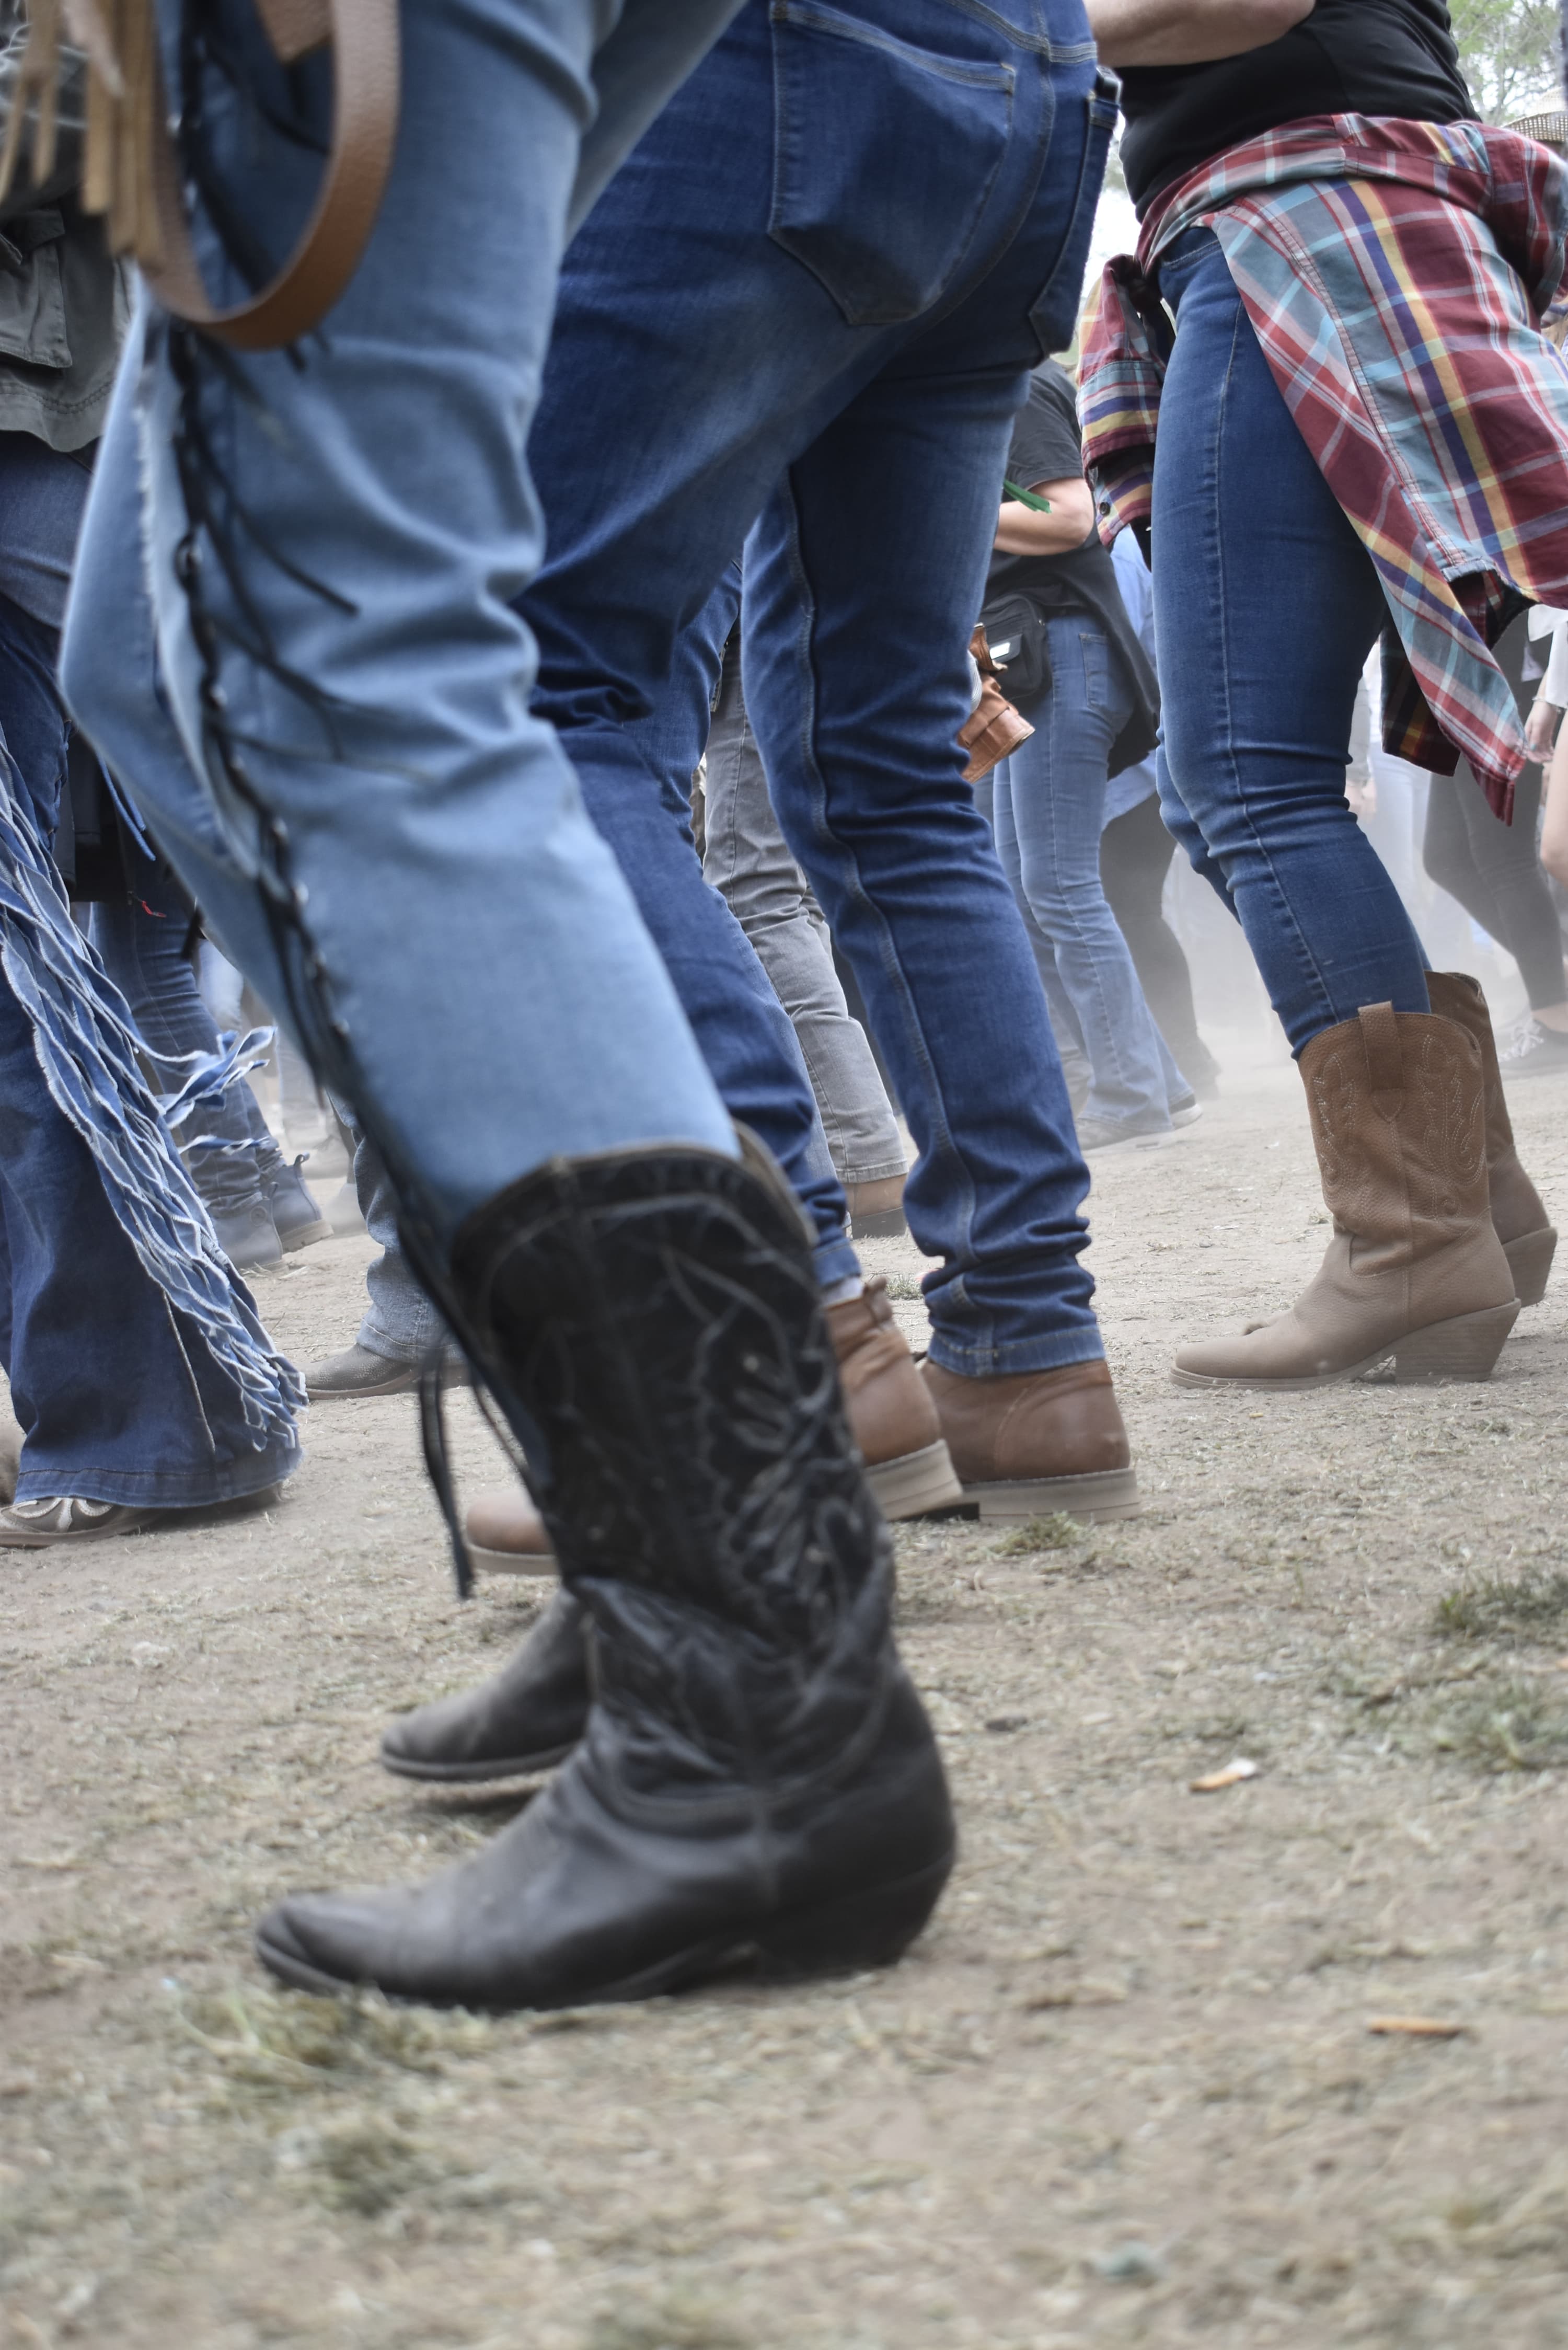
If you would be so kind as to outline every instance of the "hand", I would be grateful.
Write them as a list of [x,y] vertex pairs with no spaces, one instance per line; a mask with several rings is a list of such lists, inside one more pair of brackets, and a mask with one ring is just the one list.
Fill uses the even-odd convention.
[[1363,823],[1376,816],[1376,788],[1375,779],[1369,776],[1364,781],[1350,780],[1346,785],[1346,798],[1352,812]]
[[1530,760],[1535,764],[1542,764],[1551,757],[1562,711],[1538,695],[1528,715],[1525,731]]

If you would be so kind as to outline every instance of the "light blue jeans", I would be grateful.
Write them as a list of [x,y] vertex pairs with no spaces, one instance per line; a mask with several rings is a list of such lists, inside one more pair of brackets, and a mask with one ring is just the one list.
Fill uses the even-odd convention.
[[[364,261],[327,327],[297,351],[223,359],[143,302],[123,363],[84,529],[62,665],[67,696],[196,896],[218,940],[373,1135],[389,1166],[421,1269],[438,1274],[463,1217],[548,1158],[668,1141],[734,1152],[733,1132],[614,858],[590,824],[556,733],[529,711],[535,650],[512,600],[539,564],[542,527],[524,455],[573,202],[581,208],[734,9],[730,0],[404,0],[402,114],[392,178]],[[326,58],[282,74],[260,43],[252,12],[218,3],[191,19],[198,67],[209,35],[243,58],[254,109],[215,66],[206,68],[197,111],[209,158],[241,216],[281,255],[312,197],[319,159],[274,127],[302,110],[319,133],[330,110]],[[244,291],[234,270],[213,264],[213,290]]]
[[993,817],[1002,869],[1050,943],[1061,988],[1071,1004],[1088,1059],[1091,1081],[1085,1114],[1151,1130],[1168,1124],[1168,1098],[1189,1091],[1164,1048],[1124,937],[1105,896],[1099,861],[1111,748],[1131,714],[1132,698],[1104,629],[1087,612],[1055,615],[1046,623],[1054,681],[1050,693],[1024,712],[1036,731],[995,770]]

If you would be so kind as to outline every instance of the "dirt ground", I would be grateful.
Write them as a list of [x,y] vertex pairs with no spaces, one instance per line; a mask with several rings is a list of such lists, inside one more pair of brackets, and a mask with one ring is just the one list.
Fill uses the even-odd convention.
[[[286,1888],[421,1873],[491,1834],[525,1796],[427,1795],[379,1772],[374,1742],[390,1711],[491,1669],[529,1619],[531,1590],[492,1581],[457,1605],[406,1397],[315,1411],[304,1471],[270,1515],[57,1555],[6,1554],[0,1656],[0,2345],[353,2350],[1094,2350],[1202,2342],[1217,2350],[1541,2350],[1568,2343],[1568,1564],[1563,1533],[1568,1279],[1523,1321],[1488,1388],[1366,1387],[1290,1399],[1180,1393],[1167,1379],[1174,1343],[1288,1301],[1325,1238],[1294,1077],[1271,1071],[1178,1143],[1096,1163],[1095,1255],[1108,1346],[1139,1456],[1147,1513],[1125,1526],[1008,1536],[955,1521],[900,1532],[901,1638],[940,1730],[961,1809],[964,1858],[931,1930],[898,1970],[777,1994],[743,1984],[643,2008],[495,2022],[276,1995],[249,1954],[251,1920]],[[340,1241],[258,1284],[273,1332],[300,1359],[348,1341],[369,1244]],[[1516,1102],[1526,1161],[1568,1210],[1568,1084],[1541,1080]],[[467,1489],[494,1477],[495,1449],[464,1398],[454,1414]],[[888,1242],[867,1251],[919,1327],[916,1253]],[[1240,1757],[1258,1775],[1210,1795],[1189,1785]],[[1374,2031],[1386,2019],[1425,2020],[1448,2036]]]

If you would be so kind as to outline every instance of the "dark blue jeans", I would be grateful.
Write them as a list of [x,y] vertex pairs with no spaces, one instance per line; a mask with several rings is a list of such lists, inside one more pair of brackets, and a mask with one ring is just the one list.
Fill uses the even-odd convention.
[[1200,229],[1183,236],[1159,265],[1160,294],[1179,317],[1175,347],[1162,397],[1155,469],[1153,577],[1164,733],[1159,779],[1165,823],[1238,916],[1293,1053],[1366,1004],[1390,1001],[1397,1012],[1427,1012],[1426,957],[1393,883],[1348,806],[1345,791],[1355,685],[1386,612],[1374,565],[1328,488],[1274,382],[1213,234]]
[[[197,1333],[147,1274],[110,1207],[91,1152],[55,1102],[39,1065],[31,1021],[0,970],[0,1352],[25,1439],[16,1498],[26,1501],[65,1495],[117,1503],[187,1507],[236,1498],[275,1483],[297,1464],[297,1446],[275,1441],[254,1450],[236,1394]],[[53,844],[65,778],[68,727],[55,680],[58,629],[70,557],[88,481],[79,466],[21,435],[0,435],[0,573],[32,601],[30,611],[0,592],[0,746],[14,761],[39,839]],[[22,494],[11,501],[9,460],[14,459]]]
[[[190,1074],[190,1056],[214,1056],[219,1051],[219,1031],[199,988],[195,965],[186,950],[192,916],[192,899],[163,864],[129,847],[130,884],[125,896],[93,905],[89,935],[110,976],[127,999],[137,1032],[166,1092],[177,1088]],[[219,1097],[198,1104],[176,1133],[182,1145],[207,1139],[242,1148],[271,1139],[265,1118],[248,1082],[237,1077]],[[192,1176],[201,1184],[203,1153],[192,1152]],[[254,1151],[246,1163],[254,1180]]]
[[[1131,693],[1103,629],[1088,613],[1057,615],[1047,624],[1054,681],[1050,694],[1025,712],[1036,731],[996,770],[992,816],[1002,868],[1050,943],[1058,980],[1071,1003],[1091,1066],[1088,1115],[1152,1126],[1168,1122],[1169,1085],[1158,1035],[1125,940],[1104,894],[1099,859],[1111,748],[1132,712]],[[1175,1089],[1187,1090],[1178,1072]]]
[[[1013,419],[1033,365],[1071,336],[1113,107],[1099,87],[1080,0],[1005,0],[982,11],[936,0],[850,0],[836,9],[751,3],[643,138],[568,249],[530,458],[545,511],[547,559],[519,607],[541,646],[536,708],[558,728],[597,822],[618,840],[635,828],[667,891],[663,924],[680,930],[702,885],[667,813],[665,850],[655,848],[656,793],[626,722],[659,726],[670,777],[688,777],[704,742],[716,662],[700,616],[746,531],[744,694],[782,828],[857,976],[919,1152],[905,1197],[912,1232],[939,1267],[927,1279],[935,1360],[960,1373],[1025,1372],[1099,1356],[1080,1207],[1088,1188],[1029,944],[954,743],[971,705],[963,649],[980,606]],[[735,962],[709,983],[753,1071],[767,1065]]]
[[[846,1234],[847,1201],[834,1166],[800,1042],[769,976],[723,896],[704,879],[691,827],[691,796],[694,772],[706,743],[712,699],[724,648],[741,611],[742,569],[732,561],[700,614],[679,639],[665,691],[650,711],[597,743],[595,759],[575,758],[587,813],[617,857],[729,1114],[756,1133],[778,1161],[814,1227],[817,1276],[825,1288],[859,1275],[860,1263]],[[530,445],[535,464],[544,463],[537,427]]]

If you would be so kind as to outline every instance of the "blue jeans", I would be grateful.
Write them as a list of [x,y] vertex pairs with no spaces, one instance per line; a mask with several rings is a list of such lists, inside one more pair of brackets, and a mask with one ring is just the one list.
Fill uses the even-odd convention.
[[981,601],[1012,421],[1033,364],[1071,337],[1113,106],[1097,81],[1080,0],[1013,0],[971,11],[941,0],[853,0],[836,9],[750,2],[615,178],[569,250],[531,454],[546,515],[548,559],[521,606],[541,646],[539,694],[598,807],[610,789],[651,796],[623,729],[628,718],[664,725],[672,771],[689,775],[703,742],[716,666],[692,634],[729,557],[746,533],[743,691],[782,828],[856,974],[919,1151],[905,1202],[917,1242],[939,1264],[927,1280],[934,1359],[960,1373],[1027,1372],[1099,1356],[1080,1210],[1087,1187],[1030,948],[954,743],[971,705],[963,650]]
[[1104,630],[1089,614],[1057,615],[1046,626],[1054,681],[1050,694],[1025,712],[1036,730],[996,771],[992,816],[1002,869],[1052,945],[1058,978],[1074,1009],[1092,1071],[1086,1115],[1137,1123],[1143,1131],[1168,1124],[1168,1085],[1159,1037],[1125,941],[1105,897],[1098,863],[1111,746],[1131,715],[1132,696]]
[[[701,613],[679,639],[661,695],[646,714],[619,724],[593,758],[581,757],[576,739],[568,740],[591,820],[616,853],[728,1112],[756,1133],[778,1161],[814,1226],[817,1277],[825,1288],[859,1275],[859,1260],[846,1235],[847,1200],[835,1168],[800,1041],[773,982],[722,894],[704,879],[690,825],[691,782],[709,733],[713,681],[740,610],[742,576],[737,560],[729,565]],[[529,447],[542,475],[553,460],[541,444],[541,419]],[[565,265],[564,298],[569,299],[573,265],[571,251]],[[536,707],[549,708],[547,678]]]
[[1395,887],[1347,805],[1345,790],[1356,683],[1386,611],[1372,561],[1329,490],[1272,376],[1216,239],[1200,229],[1185,234],[1159,265],[1160,291],[1179,322],[1162,398],[1156,456],[1153,530],[1156,629],[1163,696],[1162,808],[1168,827],[1238,916],[1293,1053],[1366,1004],[1389,1001],[1398,1012],[1427,1012],[1426,957]]
[[[278,1440],[254,1450],[234,1390],[193,1326],[148,1275],[109,1203],[93,1154],[55,1101],[39,1064],[33,1022],[0,970],[0,1351],[25,1438],[16,1497],[24,1502],[62,1496],[145,1506],[200,1507],[274,1485],[297,1464],[297,1445]],[[0,591],[0,749],[14,761],[34,830],[46,847],[54,841],[66,772],[68,724],[54,681],[58,623],[88,476],[70,460],[20,434],[0,436],[0,577],[29,600],[29,609]]]
[[[535,651],[512,603],[541,557],[541,520],[522,452],[549,333],[557,266],[580,167],[591,190],[727,17],[733,0],[631,0],[600,57],[597,122],[593,36],[614,12],[591,0],[408,0],[401,9],[402,113],[392,177],[364,260],[323,334],[300,350],[216,359],[143,304],[122,366],[83,534],[62,665],[68,698],[142,808],[223,945],[382,1149],[421,1268],[441,1278],[452,1237],[469,1213],[551,1157],[674,1141],[734,1153],[732,1129],[614,858],[588,820],[572,768],[548,724],[529,712]],[[250,231],[281,251],[313,194],[330,100],[327,59],[280,71],[245,9],[200,11],[201,33],[230,44],[259,103],[238,109],[214,70],[200,109],[207,163]],[[213,289],[242,290],[237,272],[213,264]]]
[[[137,1033],[165,1091],[175,1090],[190,1074],[190,1056],[212,1057],[220,1051],[219,1030],[199,987],[196,964],[186,950],[192,917],[191,900],[163,864],[128,846],[129,888],[123,896],[94,904],[88,931],[103,963],[130,1008]],[[176,1132],[183,1146],[208,1140],[235,1147],[225,1186],[254,1186],[259,1179],[254,1146],[272,1139],[264,1116],[249,1083],[240,1076],[218,1097],[197,1104]],[[201,1187],[214,1173],[207,1153],[191,1152],[192,1176]]]
[[[307,351],[228,360],[160,322],[128,356],[89,512],[66,656],[67,688],[112,759],[139,778],[156,665],[202,786],[149,811],[223,941],[383,1149],[423,1272],[468,1211],[548,1156],[676,1139],[731,1148],[729,1123],[615,861],[590,826],[552,720],[581,765],[650,788],[626,722],[659,727],[679,648],[763,504],[746,689],[786,834],[859,973],[923,1149],[910,1219],[932,1253],[938,1354],[959,1369],[1029,1369],[1098,1355],[1079,1208],[1086,1185],[1021,928],[952,747],[969,703],[961,649],[979,601],[1011,425],[1031,364],[1071,332],[1111,120],[1078,0],[1016,0],[972,15],[939,0],[863,0],[846,38],[836,13],[751,3],[616,178],[577,241],[545,402],[528,447],[574,577],[557,559],[527,619],[551,615],[547,690],[529,712],[533,646],[514,606],[541,559],[541,517],[521,455],[546,341],[580,137],[600,82],[594,171],[633,137],[729,15],[729,0],[639,0],[594,65],[587,0],[410,0],[402,12],[405,113],[387,200],[355,282]],[[237,119],[215,74],[201,107],[206,157],[237,217],[280,249],[315,191],[309,140],[274,130],[302,106],[318,139],[327,114],[324,69],[277,73],[218,5],[203,16],[243,51],[260,103]],[[590,432],[585,462],[563,478],[548,452],[565,404]],[[707,727],[702,692],[686,711],[680,773],[694,767]],[[154,611],[134,619],[143,504]],[[411,939],[443,941],[440,1000]],[[557,494],[583,502],[582,530],[563,529]],[[774,47],[783,127],[774,192]]]

